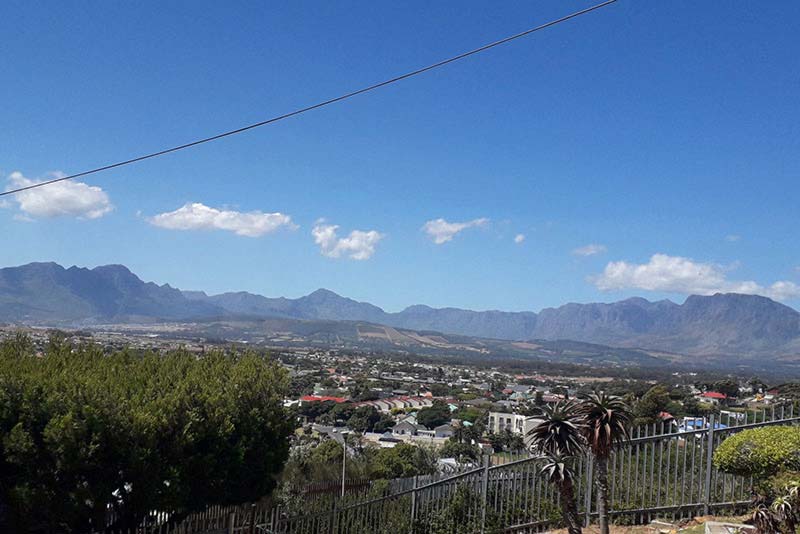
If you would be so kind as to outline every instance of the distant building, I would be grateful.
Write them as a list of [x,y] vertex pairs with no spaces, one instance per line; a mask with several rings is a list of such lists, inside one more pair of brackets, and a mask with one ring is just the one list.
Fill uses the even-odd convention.
[[446,423],[441,425],[434,428],[434,436],[437,438],[447,438],[451,437],[454,433],[454,427],[450,424]]
[[347,401],[348,399],[344,397],[327,396],[315,395],[305,395],[299,399],[301,404],[312,402],[317,402],[332,401],[336,403],[342,403]]
[[492,401],[484,398],[478,398],[474,399],[471,399],[463,402],[464,405],[475,407],[481,407],[486,406],[492,404]]
[[520,393],[525,394],[529,394],[533,388],[533,386],[528,385],[512,384],[508,384],[504,390],[510,392],[507,394]]
[[355,405],[360,406],[372,406],[381,412],[388,413],[395,409],[405,410],[411,408],[419,409],[433,405],[433,399],[426,397],[418,397],[398,396],[377,400],[360,402]]
[[538,419],[531,416],[498,412],[490,412],[488,422],[488,430],[496,434],[504,432],[509,429],[512,433],[525,436],[532,429],[542,421],[542,419]]
[[717,404],[724,403],[728,398],[726,394],[718,392],[709,391],[701,394],[700,396],[703,401],[712,403],[713,404]]
[[422,430],[427,430],[427,428],[422,425],[417,424],[416,422],[409,420],[403,420],[395,425],[392,429],[392,434],[398,436],[409,435],[413,436],[418,434]]

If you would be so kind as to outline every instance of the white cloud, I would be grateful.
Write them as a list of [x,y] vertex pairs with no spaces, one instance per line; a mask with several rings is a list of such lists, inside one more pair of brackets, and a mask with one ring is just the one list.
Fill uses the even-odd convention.
[[346,237],[340,239],[337,234],[338,225],[325,224],[323,220],[319,220],[313,228],[312,233],[316,244],[320,246],[321,255],[337,259],[343,255],[355,260],[367,260],[375,253],[375,248],[378,242],[385,236],[375,230],[366,231],[354,230]]
[[449,222],[442,218],[428,221],[421,227],[437,245],[450,241],[459,233],[464,230],[473,227],[478,227],[486,225],[490,220],[486,218],[479,218],[464,222]]
[[753,281],[742,281],[728,280],[725,268],[716,264],[697,262],[691,259],[663,254],[654,254],[647,263],[637,264],[620,261],[608,263],[602,274],[592,278],[593,283],[601,290],[640,289],[650,291],[707,295],[718,293],[738,293],[762,295],[778,300],[800,298],[800,286],[790,281],[778,281],[769,286],[763,286]]
[[571,252],[575,255],[582,256],[590,256],[594,255],[601,254],[607,251],[607,246],[600,244],[589,244],[575,249]]
[[[96,219],[112,211],[113,207],[106,192],[99,187],[88,185],[82,182],[66,180],[41,187],[20,192],[12,195],[12,200],[16,202],[21,212],[16,218],[23,220],[68,216],[86,219]],[[9,175],[7,190],[34,185],[37,181],[27,178],[21,172],[14,172]],[[57,172],[47,179],[63,177],[63,173]]]
[[741,238],[741,236],[734,234],[730,234],[726,236],[725,239],[728,242],[736,242],[740,240]]
[[173,211],[156,215],[147,219],[152,224],[159,227],[174,230],[209,230],[213,229],[231,231],[237,235],[249,237],[258,237],[275,231],[283,227],[294,229],[296,227],[288,215],[280,213],[265,213],[260,211],[244,212],[216,209],[196,202],[187,204]]
[[524,242],[526,238],[526,236],[525,235],[520,233],[521,234],[517,234],[513,239],[515,243],[520,244]]

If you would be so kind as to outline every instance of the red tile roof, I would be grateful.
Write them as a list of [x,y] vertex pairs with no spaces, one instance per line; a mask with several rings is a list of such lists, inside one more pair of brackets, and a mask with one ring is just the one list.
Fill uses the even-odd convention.
[[727,395],[723,393],[717,392],[712,392],[714,391],[710,392],[706,392],[702,394],[702,397],[708,398],[721,399],[726,399]]
[[347,399],[343,397],[325,396],[309,395],[301,396],[300,400],[304,402],[327,401],[332,401],[338,403],[342,403],[347,401]]

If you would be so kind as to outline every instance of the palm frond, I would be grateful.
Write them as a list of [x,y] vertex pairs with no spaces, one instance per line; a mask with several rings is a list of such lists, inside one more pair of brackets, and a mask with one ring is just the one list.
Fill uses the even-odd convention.
[[775,516],[769,508],[761,503],[753,512],[750,521],[755,526],[759,533],[764,534],[774,534],[778,529],[778,522]]
[[565,481],[574,479],[574,474],[569,464],[574,460],[574,456],[565,456],[557,454],[549,454],[545,456],[545,461],[541,468],[541,473],[549,482],[557,484]]
[[531,429],[527,434],[531,439],[531,445],[534,450],[547,454],[554,455],[568,456],[580,454],[584,448],[582,422],[578,411],[579,407],[575,401],[560,401],[551,406],[545,406],[542,410],[542,422]]
[[620,398],[600,392],[591,394],[581,402],[578,412],[580,418],[582,434],[592,452],[596,457],[607,458],[615,446],[629,439],[628,429],[632,420],[632,414],[627,404]]
[[790,497],[786,496],[776,497],[770,507],[770,509],[780,521],[785,521],[794,517],[794,509]]

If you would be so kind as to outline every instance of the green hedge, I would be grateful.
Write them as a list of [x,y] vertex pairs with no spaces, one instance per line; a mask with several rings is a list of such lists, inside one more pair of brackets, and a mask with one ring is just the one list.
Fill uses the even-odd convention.
[[294,422],[281,405],[289,376],[275,360],[252,353],[239,354],[215,352],[200,357],[185,351],[140,354],[123,351],[107,354],[95,345],[72,346],[60,336],[53,336],[43,355],[37,355],[31,342],[22,335],[0,344],[0,532],[85,532],[105,524],[108,505],[117,509],[120,529],[139,524],[149,510],[175,512],[176,516],[217,504],[224,505],[252,501],[273,491],[275,477],[287,459]]
[[800,428],[789,426],[771,426],[742,431],[726,439],[715,452],[713,460],[716,467],[725,472],[745,476],[752,476],[758,479],[764,479],[786,470],[800,470]]

